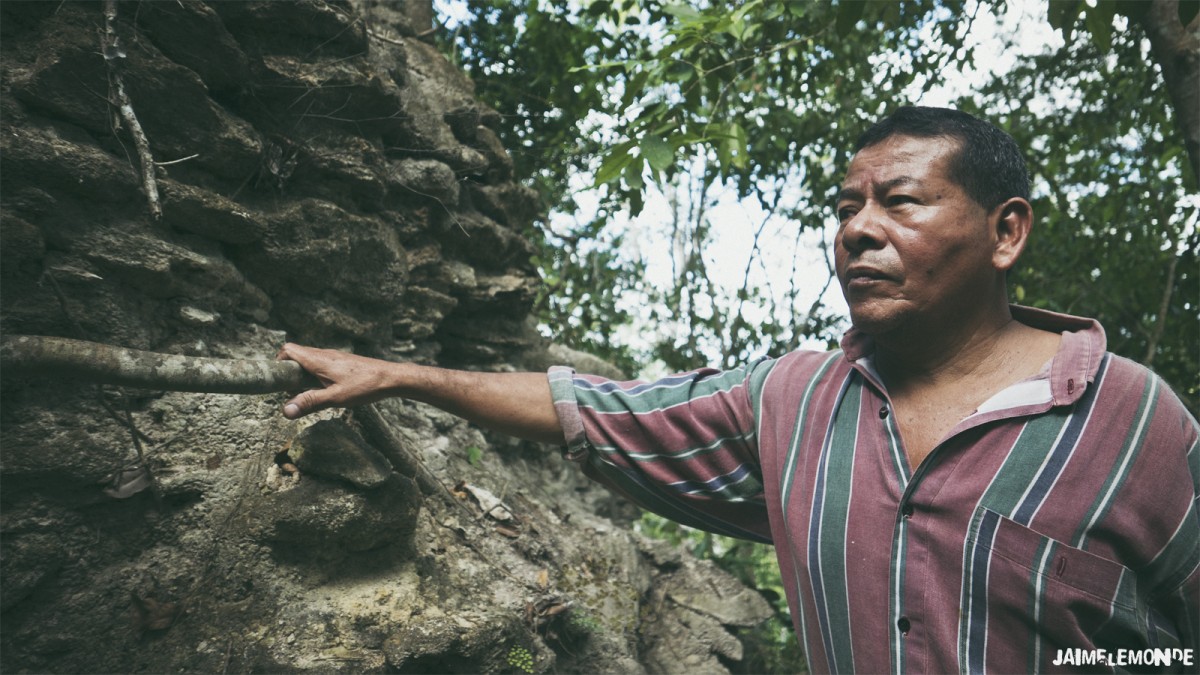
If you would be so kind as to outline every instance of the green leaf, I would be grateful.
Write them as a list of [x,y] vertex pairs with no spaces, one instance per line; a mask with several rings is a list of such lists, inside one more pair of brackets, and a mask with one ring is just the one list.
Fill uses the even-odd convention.
[[602,63],[579,66],[568,69],[567,73],[572,73],[594,71],[604,70],[616,68],[629,68],[630,61],[607,61]]
[[646,163],[640,160],[631,162],[622,172],[623,179],[630,189],[640,192],[644,187],[644,181],[642,176],[642,172]]
[[1048,0],[1048,21],[1052,28],[1058,29],[1063,35],[1066,42],[1070,42],[1073,31],[1074,23],[1079,14],[1081,4],[1080,0]]
[[648,70],[642,70],[634,75],[626,84],[624,94],[622,98],[622,108],[626,108],[632,104],[644,91],[647,80],[650,74]]
[[837,13],[835,27],[835,31],[839,37],[844,37],[850,34],[854,29],[856,25],[863,15],[867,5],[867,0],[840,0],[837,6]]
[[674,163],[674,152],[670,143],[657,136],[651,136],[643,139],[640,145],[641,152],[654,171],[664,171]]
[[695,22],[701,18],[700,12],[691,6],[684,4],[679,4],[675,5],[664,5],[663,10],[669,14],[684,22]]
[[722,135],[723,139],[721,143],[722,149],[718,151],[721,158],[722,164],[729,165],[739,169],[744,169],[747,165],[748,158],[747,154],[747,137],[744,128],[735,121],[726,126]]
[[667,68],[666,73],[668,79],[681,84],[685,83],[691,79],[695,74],[695,69],[693,65],[685,61],[679,60],[673,60]]
[[467,458],[470,464],[477,467],[480,461],[481,461],[483,452],[482,449],[477,446],[471,446],[466,448]]
[[1182,26],[1188,26],[1197,15],[1200,14],[1200,0],[1179,0],[1178,7],[1178,16]]
[[598,186],[608,183],[616,179],[633,160],[633,156],[629,155],[627,150],[615,149],[612,154],[608,155],[602,162],[600,167],[596,174],[594,186]]
[[1092,34],[1093,42],[1100,51],[1107,52],[1111,50],[1112,44],[1113,18],[1117,9],[1115,1],[1109,0],[1107,1],[1099,2],[1093,7],[1088,8],[1084,16],[1088,31]]

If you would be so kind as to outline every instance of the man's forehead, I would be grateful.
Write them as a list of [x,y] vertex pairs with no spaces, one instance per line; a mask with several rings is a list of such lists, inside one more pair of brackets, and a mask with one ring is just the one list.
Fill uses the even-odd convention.
[[949,161],[958,148],[956,140],[945,138],[922,138],[906,136],[894,136],[862,149],[852,158],[842,185],[843,191],[883,185],[891,186],[923,183],[938,180],[950,180],[948,173]]

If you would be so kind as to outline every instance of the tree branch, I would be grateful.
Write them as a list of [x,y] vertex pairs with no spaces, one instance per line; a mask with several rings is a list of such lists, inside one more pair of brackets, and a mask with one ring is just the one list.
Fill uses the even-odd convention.
[[1175,113],[1175,121],[1188,155],[1193,180],[1200,182],[1200,15],[1194,16],[1187,27],[1182,25],[1179,16],[1179,0],[1154,0],[1138,21],[1147,34],[1155,60],[1161,68],[1163,79]]
[[161,206],[156,179],[156,164],[153,159],[147,138],[133,109],[132,103],[124,87],[120,64],[125,55],[120,47],[114,26],[117,13],[116,0],[106,0],[105,7],[106,22],[103,55],[110,70],[117,107],[130,132],[140,161],[143,187],[152,217],[156,220],[161,219]]
[[52,377],[159,390],[217,393],[251,394],[300,390],[321,385],[293,361],[220,359],[180,356],[124,348],[98,343],[54,337],[30,336],[6,336],[0,339],[0,367],[5,377],[20,376]]
[[1142,364],[1149,367],[1153,364],[1159,343],[1163,334],[1173,292],[1177,265],[1179,257],[1172,246],[1172,255],[1168,266],[1163,294],[1159,309],[1156,315],[1152,334],[1149,337],[1147,348]]

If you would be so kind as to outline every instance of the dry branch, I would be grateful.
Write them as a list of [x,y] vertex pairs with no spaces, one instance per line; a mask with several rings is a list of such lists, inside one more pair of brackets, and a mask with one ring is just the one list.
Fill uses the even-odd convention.
[[58,377],[107,384],[161,390],[216,393],[251,394],[299,390],[319,385],[297,363],[290,361],[221,359],[181,356],[123,348],[104,344],[63,338],[35,336],[6,336],[0,339],[0,376],[7,378],[14,376]]
[[128,128],[139,157],[143,187],[152,217],[156,220],[161,219],[161,205],[157,186],[154,162],[145,133],[134,111],[132,102],[125,90],[121,70],[120,62],[125,56],[120,47],[114,26],[117,12],[116,0],[106,0],[105,9],[106,25],[103,55],[110,70],[117,107]]

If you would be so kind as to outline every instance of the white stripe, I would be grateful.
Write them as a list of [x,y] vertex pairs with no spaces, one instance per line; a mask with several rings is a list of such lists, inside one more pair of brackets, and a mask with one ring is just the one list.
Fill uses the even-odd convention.
[[[656,414],[684,406],[687,406],[706,399],[725,394],[730,394],[746,386],[744,381],[736,384],[728,390],[720,390],[663,407],[645,411],[634,412],[630,410],[602,411],[586,405],[583,406],[596,415],[629,415],[640,416]],[[591,391],[601,397],[610,397],[619,398],[617,394],[623,393],[618,390],[605,392]]]
[[[1042,604],[1042,594],[1044,586],[1045,576],[1042,571],[1047,563],[1047,558],[1054,549],[1054,543],[1048,543],[1042,557],[1038,562],[1036,568],[1037,573],[1034,591],[1035,595],[1035,602],[1033,612],[1033,622],[1035,626],[1039,626],[1041,622]],[[1042,630],[1034,630],[1034,669],[1039,669],[1041,664],[1042,638]]]
[[1131,439],[1130,444],[1119,468],[1108,490],[1099,503],[1091,520],[1083,530],[1074,545],[1077,548],[1082,548],[1088,534],[1105,511],[1114,493],[1118,487],[1123,481],[1119,478],[1124,475],[1128,466],[1139,447],[1143,432],[1151,412],[1155,407],[1155,400],[1159,379],[1151,376],[1151,387],[1143,414]]

